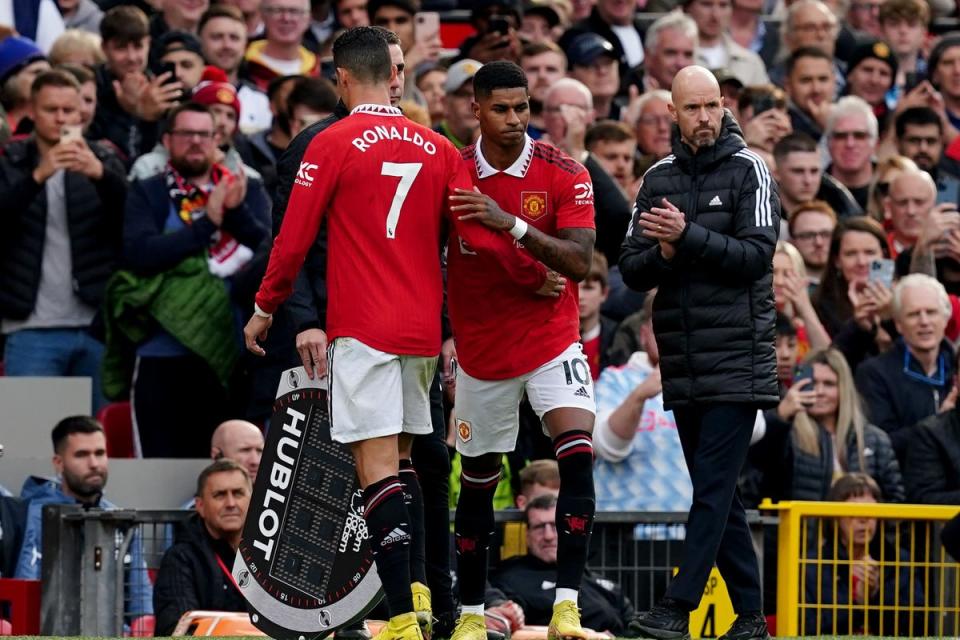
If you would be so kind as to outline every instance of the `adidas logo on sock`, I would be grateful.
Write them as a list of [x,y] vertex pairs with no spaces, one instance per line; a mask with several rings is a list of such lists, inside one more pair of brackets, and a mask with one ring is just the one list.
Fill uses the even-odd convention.
[[408,542],[410,539],[410,535],[401,528],[397,527],[386,536],[381,542],[381,546],[384,547],[391,544],[402,542]]
[[588,392],[585,388],[586,387],[581,386],[578,390],[574,392],[574,395],[578,397],[590,398],[590,394]]
[[709,206],[722,206],[722,202],[719,197],[718,195],[715,195],[711,201],[709,202]]

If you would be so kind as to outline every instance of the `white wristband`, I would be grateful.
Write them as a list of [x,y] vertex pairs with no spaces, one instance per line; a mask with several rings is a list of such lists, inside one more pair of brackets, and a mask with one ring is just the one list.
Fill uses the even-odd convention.
[[266,318],[272,318],[272,314],[267,313],[260,308],[258,304],[255,303],[254,308],[254,315],[259,317]]
[[516,216],[514,225],[509,231],[510,235],[516,239],[516,240],[520,240],[524,237],[528,230],[528,225],[525,221]]

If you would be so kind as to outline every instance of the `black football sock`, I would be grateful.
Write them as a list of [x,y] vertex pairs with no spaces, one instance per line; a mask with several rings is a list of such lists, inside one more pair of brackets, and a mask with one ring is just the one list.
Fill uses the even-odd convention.
[[367,486],[363,493],[365,506],[364,513],[370,544],[373,551],[378,573],[384,588],[390,618],[413,611],[410,572],[410,518],[405,505],[403,485],[397,476],[390,476]]
[[554,449],[558,463],[561,482],[556,510],[556,524],[558,536],[557,558],[558,562],[557,588],[567,588],[579,591],[586,562],[595,509],[595,498],[593,478],[593,451],[591,434],[587,431],[576,430],[566,432],[554,439]]
[[487,577],[488,549],[495,526],[493,499],[500,477],[500,467],[484,467],[477,463],[485,458],[462,457],[461,486],[455,517],[455,538],[460,599],[462,605],[483,605]]
[[399,477],[404,486],[404,500],[410,519],[411,542],[410,547],[410,574],[413,581],[427,585],[425,565],[424,501],[417,473],[414,468],[410,459],[401,459],[399,467]]

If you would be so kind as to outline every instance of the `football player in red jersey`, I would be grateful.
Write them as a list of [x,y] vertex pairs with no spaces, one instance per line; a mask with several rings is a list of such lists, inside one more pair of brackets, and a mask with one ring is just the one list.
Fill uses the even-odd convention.
[[592,433],[595,409],[590,370],[579,342],[578,284],[589,273],[595,237],[592,183],[585,168],[553,146],[532,140],[525,132],[530,117],[527,81],[522,69],[510,62],[492,62],[481,68],[474,77],[475,113],[480,122],[481,138],[461,153],[474,178],[474,191],[458,191],[452,208],[460,220],[478,221],[502,234],[515,238],[512,260],[538,274],[551,296],[537,295],[491,263],[491,256],[474,250],[454,229],[448,251],[448,301],[460,365],[456,387],[457,448],[462,457],[461,491],[458,502],[455,527],[462,612],[452,640],[484,640],[483,599],[489,540],[494,527],[492,499],[499,477],[501,454],[514,450],[519,427],[518,408],[525,391],[553,441],[562,481],[557,505],[558,571],[554,609],[548,632],[549,640],[583,638],[577,602],[594,514]]
[[[243,331],[248,350],[263,355],[257,339],[265,339],[275,309],[290,295],[295,277],[315,239],[323,216],[328,219],[328,387],[332,439],[351,445],[364,495],[366,525],[391,618],[379,635],[380,640],[422,640],[421,624],[429,634],[430,612],[413,604],[409,547],[413,528],[398,474],[398,447],[408,451],[411,435],[431,433],[429,389],[439,355],[442,288],[439,248],[442,222],[450,215],[448,198],[459,188],[470,188],[470,177],[457,150],[442,136],[407,119],[390,104],[390,84],[396,73],[384,35],[374,27],[359,27],[346,32],[335,41],[333,53],[341,96],[351,114],[314,137],[304,154],[256,301],[255,312]],[[506,271],[519,263],[503,259],[513,250],[507,238],[480,223],[453,221],[459,233],[481,254],[494,252]],[[531,274],[516,272],[515,277],[540,284],[535,268]]]

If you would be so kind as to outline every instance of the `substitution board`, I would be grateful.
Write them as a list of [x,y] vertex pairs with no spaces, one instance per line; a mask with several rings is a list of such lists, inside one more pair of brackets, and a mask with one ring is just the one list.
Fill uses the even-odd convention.
[[365,616],[382,597],[382,587],[367,540],[362,494],[349,446],[331,441],[326,379],[309,379],[302,367],[286,370],[280,381],[265,447],[232,573],[247,603],[252,623],[270,636],[283,640],[304,640],[323,637]]

